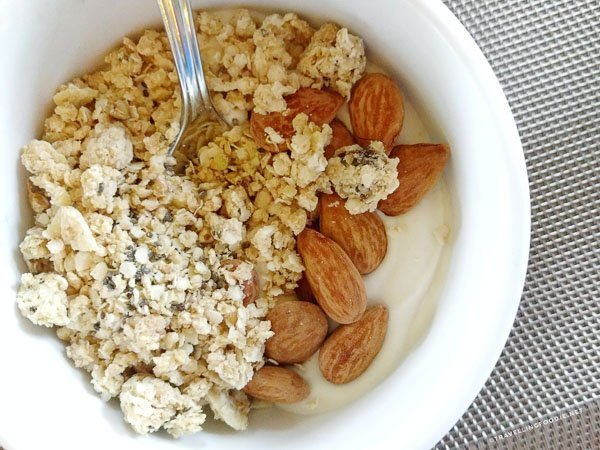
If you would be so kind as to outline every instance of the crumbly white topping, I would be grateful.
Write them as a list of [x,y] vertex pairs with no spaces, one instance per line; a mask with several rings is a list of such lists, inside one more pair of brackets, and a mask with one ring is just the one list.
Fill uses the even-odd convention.
[[[65,246],[69,246],[73,251],[94,252],[103,254],[104,250],[99,247],[93,234],[85,219],[79,210],[71,206],[60,206],[52,211],[53,214],[50,222],[43,235],[50,240],[49,247],[50,252],[54,254],[65,251]],[[54,243],[58,244],[56,246],[52,245]],[[55,247],[57,251],[52,251]]]
[[21,284],[17,297],[17,303],[21,313],[31,320],[34,324],[48,327],[68,325],[69,320],[67,313],[67,298],[66,291],[68,284],[66,280],[59,275],[52,273],[46,273],[35,275],[28,273],[24,273],[21,278]]
[[200,47],[210,88],[215,91],[213,101],[223,116],[234,124],[247,120],[247,112],[253,109],[260,114],[285,111],[287,107],[283,96],[296,92],[300,87],[312,86],[317,87],[327,86],[347,97],[352,85],[364,71],[366,60],[362,40],[350,34],[347,30],[328,23],[316,31],[306,22],[293,13],[268,15],[261,23],[257,23],[246,10],[240,10],[227,19],[208,12],[201,12],[197,18],[197,28],[200,34]]
[[202,430],[202,425],[206,418],[201,406],[192,403],[188,408],[180,412],[172,419],[164,424],[163,427],[172,435],[177,438],[185,435],[194,433]]
[[328,87],[338,92],[345,97],[349,98],[351,89],[354,83],[359,80],[366,68],[366,58],[362,39],[349,33],[346,28],[341,28],[332,23],[327,23],[314,33],[308,46],[301,56],[297,68],[300,73],[315,80],[311,86],[317,88]]
[[207,416],[203,413],[203,405],[208,404],[213,411],[216,418],[224,421],[233,428],[237,430],[246,429],[248,421],[249,402],[246,396],[240,391],[225,391],[201,382],[192,383],[183,391],[162,380],[149,375],[138,374],[132,377],[124,383],[119,397],[122,410],[126,421],[140,434],[147,434],[155,431],[163,427],[175,437],[200,431]]
[[386,198],[399,186],[397,175],[398,158],[389,158],[386,154],[382,143],[375,141],[366,148],[356,145],[344,147],[337,151],[334,157],[330,159],[327,168],[327,175],[330,179],[334,189],[342,198],[347,199],[344,206],[352,215],[375,210],[379,201]]
[[109,166],[105,166],[94,164],[83,172],[81,178],[81,182],[83,193],[82,202],[91,209],[104,210],[109,213],[113,211],[114,205],[113,200],[119,185],[122,181],[122,175],[120,171]]
[[250,408],[250,403],[246,395],[239,391],[233,391],[227,392],[212,388],[207,395],[208,402],[211,408],[215,413],[215,418],[222,420],[235,430],[243,430],[247,428],[248,422],[248,415]]
[[123,386],[119,396],[121,408],[125,419],[135,431],[141,434],[147,434],[157,430],[167,423],[174,419],[178,412],[184,408],[184,400],[179,390],[166,382],[151,376],[139,375],[133,375]]
[[84,169],[92,166],[96,164],[103,166],[113,167],[115,169],[123,169],[131,162],[133,155],[133,149],[132,144],[124,128],[114,125],[105,127],[101,126],[96,127],[93,133],[82,142],[82,153],[79,161],[80,167]]

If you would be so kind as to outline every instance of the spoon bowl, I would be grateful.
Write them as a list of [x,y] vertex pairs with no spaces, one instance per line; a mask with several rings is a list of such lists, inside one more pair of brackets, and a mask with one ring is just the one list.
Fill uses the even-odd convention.
[[192,7],[189,0],[157,0],[166,32],[169,40],[179,80],[181,90],[182,108],[179,133],[170,147],[168,153],[171,157],[177,150],[186,155],[193,149],[199,126],[212,116],[226,126],[227,123],[213,105],[203,71],[197,36],[194,24]]

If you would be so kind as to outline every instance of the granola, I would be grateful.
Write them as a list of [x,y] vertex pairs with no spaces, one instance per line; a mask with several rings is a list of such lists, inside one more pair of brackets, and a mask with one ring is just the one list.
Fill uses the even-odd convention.
[[386,155],[383,143],[374,140],[367,148],[355,145],[340,148],[330,160],[326,172],[335,190],[342,198],[347,199],[344,206],[352,215],[375,210],[379,201],[387,198],[399,185],[397,173],[398,158],[390,158]]
[[[346,96],[366,67],[362,40],[336,25],[327,24],[316,30],[292,13],[271,15],[259,22],[243,9],[225,19],[217,13],[199,12],[195,19],[208,81],[216,108],[234,127],[226,131],[218,122],[207,120],[193,153],[178,161],[166,154],[178,133],[181,102],[175,69],[164,32],[146,30],[137,41],[125,37],[122,45],[107,55],[103,69],[81,76],[60,87],[54,98],[54,112],[45,120],[43,136],[24,147],[21,160],[29,174],[28,191],[35,217],[20,247],[30,273],[23,274],[17,300],[20,311],[34,323],[55,328],[74,364],[90,373],[92,386],[105,400],[118,396],[125,418],[138,433],[146,434],[162,428],[176,437],[201,430],[207,408],[237,431],[246,428],[251,403],[241,390],[264,363],[264,343],[273,334],[265,317],[278,298],[294,291],[305,267],[296,251],[296,236],[306,227],[317,206],[319,193],[331,191],[331,183],[337,186],[350,168],[339,156],[328,163],[323,154],[331,139],[331,127],[312,124],[304,113],[294,117],[290,151],[274,154],[263,150],[253,141],[247,120],[249,112],[286,111],[284,97],[303,86],[328,87]],[[359,209],[368,208],[392,186],[368,185],[362,176],[362,187],[372,193],[362,196]],[[257,271],[261,289],[255,301],[244,307],[245,292]],[[368,170],[388,172],[390,163],[383,154]]]

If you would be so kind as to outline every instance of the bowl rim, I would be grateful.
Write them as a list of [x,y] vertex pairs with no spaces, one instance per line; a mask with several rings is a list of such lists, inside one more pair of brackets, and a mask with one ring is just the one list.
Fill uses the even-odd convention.
[[[433,447],[445,436],[467,411],[489,378],[501,355],[513,326],[521,300],[527,272],[531,234],[531,209],[529,183],[525,156],[517,125],[501,84],[489,62],[475,40],[459,20],[441,0],[407,0],[419,9],[426,17],[444,36],[463,60],[481,91],[486,93],[486,99],[497,122],[497,127],[506,142],[507,160],[509,164],[513,191],[511,207],[520,218],[520,222],[513,224],[512,234],[519,243],[515,248],[518,255],[513,261],[511,283],[506,287],[504,296],[507,302],[504,306],[503,314],[495,324],[498,330],[492,346],[486,348],[487,352],[476,373],[471,374],[480,381],[473,383],[464,389],[462,399],[448,408],[444,418],[432,432],[430,441],[422,440],[419,445]],[[420,347],[425,351],[432,337],[429,332]]]

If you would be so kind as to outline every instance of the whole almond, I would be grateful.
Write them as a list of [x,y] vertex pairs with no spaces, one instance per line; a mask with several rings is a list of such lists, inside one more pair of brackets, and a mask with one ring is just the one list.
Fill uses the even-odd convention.
[[[252,267],[251,272],[251,278],[243,283],[242,287],[244,295],[243,301],[243,305],[247,306],[252,303],[258,298],[260,291],[258,276],[256,271],[254,267]],[[235,271],[237,267],[239,267],[242,261],[238,259],[233,259],[229,260],[222,261],[222,265],[232,271]]]
[[335,321],[342,324],[352,323],[359,319],[365,310],[367,301],[365,285],[361,276],[349,257],[337,243],[317,231],[310,229],[305,229],[298,237],[297,242],[298,250],[304,262],[306,277],[318,303],[326,314]]
[[[250,122],[250,128],[255,141],[263,148],[272,152],[283,151],[287,149],[287,141],[293,136],[294,132],[292,121],[299,113],[306,113],[310,121],[320,126],[331,122],[344,102],[344,98],[333,92],[310,88],[300,88],[297,92],[285,97],[288,109],[284,112],[275,112],[264,115],[252,112]],[[278,144],[270,142],[265,130],[269,126],[278,133],[286,142]]]
[[379,305],[367,309],[363,316],[356,322],[352,324],[339,326],[324,343],[319,354],[319,367],[324,377],[332,383],[337,384],[347,383],[357,378],[368,368],[381,349],[387,330],[389,313],[386,307]]
[[323,195],[320,201],[320,232],[338,243],[352,261],[361,274],[368,274],[375,270],[381,263],[387,253],[387,235],[382,219],[374,212],[369,212],[353,215],[348,212],[344,205],[344,201],[337,194]]
[[399,157],[398,171],[399,187],[384,200],[379,202],[378,207],[383,213],[389,216],[395,216],[405,213],[419,202],[430,190],[434,186],[441,176],[448,160],[450,151],[447,146],[439,144],[417,144],[413,145],[400,145],[393,148],[390,157]]
[[404,118],[404,108],[402,94],[396,83],[388,76],[378,73],[370,73],[363,76],[354,86],[349,104],[349,112],[356,141],[363,146],[367,146],[372,140],[381,141],[387,150],[391,149],[395,139],[400,132]]
[[343,147],[355,144],[355,139],[345,125],[338,119],[334,119],[330,124],[332,131],[332,138],[330,144],[325,148],[324,153],[325,157],[328,159],[334,156],[335,151]]
[[328,328],[327,318],[319,306],[305,301],[284,301],[270,311],[266,318],[271,322],[271,330],[276,334],[267,340],[265,347],[265,355],[270,358],[282,364],[302,363],[309,359],[320,347],[327,334]]
[[272,366],[264,366],[255,373],[252,379],[243,389],[245,393],[255,398],[269,402],[286,404],[295,403],[304,399],[310,394],[310,388],[304,379],[295,372],[287,368]]

